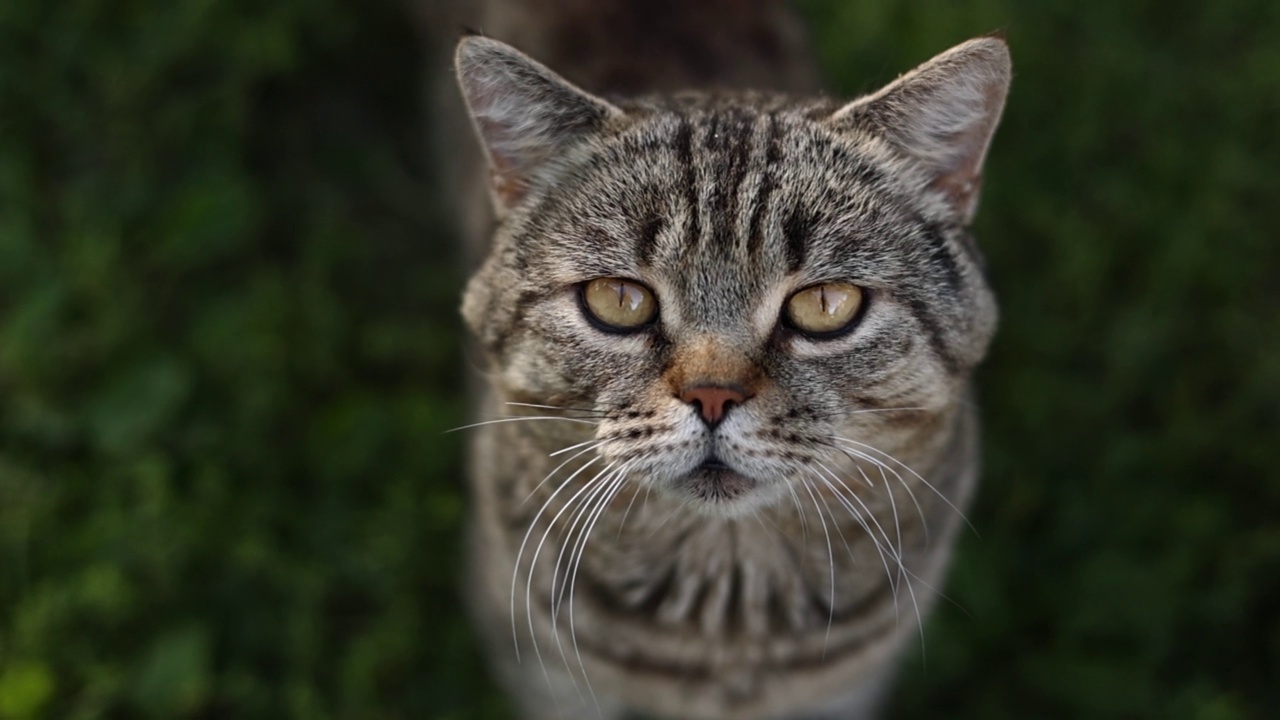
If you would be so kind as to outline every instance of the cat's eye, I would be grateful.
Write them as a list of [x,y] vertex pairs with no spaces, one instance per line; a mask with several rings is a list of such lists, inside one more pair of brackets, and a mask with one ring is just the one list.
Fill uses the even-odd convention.
[[641,329],[653,321],[657,314],[657,302],[650,290],[637,282],[618,278],[602,278],[586,282],[581,288],[580,295],[582,306],[589,317],[605,330],[626,332]]
[[797,330],[816,337],[832,336],[850,327],[857,318],[864,302],[864,293],[858,286],[839,282],[814,285],[794,293],[787,301],[784,312],[786,322]]

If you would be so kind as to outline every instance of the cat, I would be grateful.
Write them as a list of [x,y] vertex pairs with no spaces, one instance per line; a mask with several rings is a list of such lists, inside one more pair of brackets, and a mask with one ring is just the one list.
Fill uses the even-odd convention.
[[[590,92],[507,43],[476,33],[456,46],[456,76],[482,152],[492,213],[492,238],[464,292],[462,312],[487,367],[470,461],[469,604],[499,678],[527,718],[647,717],[688,719],[873,718],[905,646],[923,639],[921,623],[935,599],[978,472],[978,424],[969,381],[995,333],[998,308],[969,228],[977,206],[983,160],[1002,111],[1012,71],[1002,38],[980,37],[953,47],[868,96],[841,103],[818,94],[801,32],[777,3],[497,2],[481,28],[563,61]],[[613,21],[617,43],[598,28]]]

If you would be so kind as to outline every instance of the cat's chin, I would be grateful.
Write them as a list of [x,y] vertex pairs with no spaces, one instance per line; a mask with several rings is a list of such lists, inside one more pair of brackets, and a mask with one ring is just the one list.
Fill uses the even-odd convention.
[[720,463],[705,463],[673,483],[671,488],[694,510],[707,515],[719,517],[736,517],[748,514],[771,501],[778,491],[766,484],[739,473]]

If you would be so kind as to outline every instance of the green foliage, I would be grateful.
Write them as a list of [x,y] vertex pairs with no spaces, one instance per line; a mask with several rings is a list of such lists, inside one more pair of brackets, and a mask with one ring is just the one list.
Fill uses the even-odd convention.
[[[11,0],[0,4],[0,718],[505,718],[475,650],[457,592],[463,494],[458,436],[441,432],[464,421],[454,248],[431,179],[418,33],[399,2],[175,0],[169,3]],[[1280,714],[1280,284],[1273,174],[1280,160],[1280,7],[1265,0],[1218,4],[971,1],[929,4],[806,0],[830,77],[846,96],[871,88],[964,37],[1002,28],[1015,55],[1015,87],[991,159],[978,228],[1004,308],[1002,334],[981,379],[988,448],[984,486],[947,592],[897,695],[896,717],[1134,717],[1233,720]]]

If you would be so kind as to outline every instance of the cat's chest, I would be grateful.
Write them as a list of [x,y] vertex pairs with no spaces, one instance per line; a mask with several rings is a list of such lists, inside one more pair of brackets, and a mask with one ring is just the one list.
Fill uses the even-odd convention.
[[589,536],[567,527],[557,540],[572,563],[544,563],[539,571],[548,590],[571,579],[582,603],[589,603],[611,621],[656,631],[723,639],[734,645],[779,634],[805,634],[839,619],[883,585],[887,576],[876,545],[854,535],[848,527],[810,507],[793,506],[766,510],[744,518],[727,519],[702,516],[654,494],[639,492],[618,497],[594,519]]

